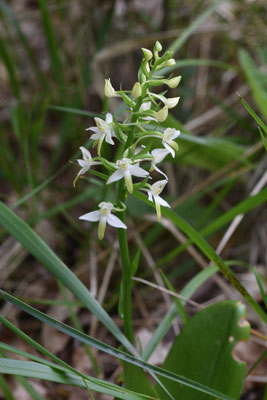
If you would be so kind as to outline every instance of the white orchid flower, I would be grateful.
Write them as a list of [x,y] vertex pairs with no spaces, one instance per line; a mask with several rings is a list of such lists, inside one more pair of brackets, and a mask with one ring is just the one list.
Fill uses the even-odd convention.
[[159,196],[162,191],[167,183],[169,181],[165,180],[160,180],[162,181],[158,181],[153,184],[150,189],[146,189],[148,194],[148,200],[152,202],[153,202],[154,199],[158,219],[159,223],[161,219],[161,205],[165,207],[169,207],[170,209],[170,205],[163,199]]
[[175,153],[174,148],[177,152],[179,147],[178,144],[173,140],[175,139],[180,135],[180,131],[173,128],[166,128],[164,131],[162,139],[162,143],[163,145],[168,151],[172,156],[173,158],[175,157]]
[[151,171],[155,170],[161,174],[168,180],[168,176],[155,165],[159,163],[169,154],[169,151],[165,149],[155,149],[151,151],[151,154],[153,157],[151,164],[151,168],[150,171]]
[[96,117],[94,119],[97,126],[95,127],[90,127],[86,129],[95,132],[95,133],[91,135],[91,139],[98,141],[98,145],[97,150],[99,156],[100,156],[103,140],[112,145],[114,145],[114,140],[113,142],[112,137],[116,137],[113,126],[113,117],[111,113],[107,113],[106,118],[104,121],[103,119]]
[[102,162],[93,161],[90,153],[87,149],[82,146],[80,148],[81,152],[82,150],[83,159],[79,159],[77,160],[78,164],[82,167],[80,171],[78,172],[78,176],[79,176],[86,173],[90,168],[93,165],[100,165],[101,163]]
[[125,229],[127,229],[127,226],[116,216],[112,214],[111,213],[111,212],[114,208],[113,204],[109,202],[102,202],[98,205],[100,209],[101,210],[90,212],[79,217],[79,219],[84,220],[91,222],[95,222],[99,221],[98,232],[98,237],[101,241],[103,239],[106,227],[106,223],[113,227]]
[[125,183],[128,191],[131,193],[133,192],[133,188],[132,177],[133,176],[144,178],[149,175],[149,173],[138,165],[137,163],[133,164],[131,159],[127,158],[122,158],[124,159],[119,160],[116,162],[116,166],[117,170],[110,176],[106,183],[109,184],[113,182],[117,181],[123,178],[125,179]]

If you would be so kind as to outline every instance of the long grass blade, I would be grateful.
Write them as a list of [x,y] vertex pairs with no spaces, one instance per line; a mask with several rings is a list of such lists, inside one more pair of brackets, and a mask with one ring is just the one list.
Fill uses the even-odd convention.
[[60,367],[52,367],[31,361],[27,361],[7,359],[0,358],[0,372],[6,374],[19,375],[25,377],[35,378],[69,385],[84,388],[88,386],[91,390],[102,393],[125,400],[131,399],[134,400],[143,400],[151,398],[130,391],[107,382],[102,382],[94,378],[86,378],[87,385],[84,382],[84,379],[72,373],[63,371]]

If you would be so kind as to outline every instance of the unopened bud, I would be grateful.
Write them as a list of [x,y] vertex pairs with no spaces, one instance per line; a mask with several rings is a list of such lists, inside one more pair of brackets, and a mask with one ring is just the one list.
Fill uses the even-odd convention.
[[160,42],[158,41],[156,41],[155,46],[155,51],[160,52],[162,50],[162,46]]
[[168,108],[169,109],[174,108],[178,103],[180,99],[180,97],[173,97],[175,98],[170,98],[166,99],[164,103]]
[[163,122],[167,119],[168,115],[168,107],[166,106],[164,106],[161,110],[157,112],[156,117],[156,118],[158,121],[159,122]]
[[132,90],[132,95],[134,99],[135,97],[135,99],[141,96],[142,90],[141,86],[139,82],[136,82],[133,87]]
[[174,66],[176,64],[175,59],[172,58],[170,59],[166,62],[166,64],[169,68],[170,67]]
[[148,61],[152,59],[153,58],[153,54],[152,53],[149,49],[143,48],[142,49],[144,56],[144,58]]
[[106,97],[121,97],[119,96],[121,95],[117,94],[110,81],[110,79],[105,79],[105,85],[104,92]]
[[177,76],[179,77],[172,78],[168,81],[167,85],[171,88],[176,88],[179,84],[181,80],[181,76]]

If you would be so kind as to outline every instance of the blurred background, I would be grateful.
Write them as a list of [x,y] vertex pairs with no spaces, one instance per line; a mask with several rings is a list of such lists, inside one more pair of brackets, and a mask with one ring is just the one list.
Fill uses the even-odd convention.
[[[141,56],[140,47],[152,48],[156,40],[161,41],[164,51],[171,46],[177,63],[172,74],[183,76],[179,87],[168,92],[170,97],[181,96],[181,100],[163,125],[181,129],[180,150],[175,160],[168,158],[164,166],[170,180],[165,196],[179,215],[205,234],[214,249],[220,244],[227,226],[211,227],[211,223],[248,197],[257,184],[266,169],[267,162],[257,125],[240,102],[237,91],[263,120],[267,121],[267,53],[266,48],[267,26],[267,4],[265,0],[234,0],[216,2],[209,0],[89,0],[85,1],[73,0],[0,0],[0,199],[31,225],[98,298],[121,327],[117,310],[120,270],[114,229],[107,229],[106,242],[98,242],[95,226],[81,224],[77,217],[94,208],[102,198],[106,188],[91,175],[88,183],[80,180],[74,189],[72,183],[79,169],[68,161],[78,158],[78,148],[88,141],[87,127],[94,125],[93,117],[108,109],[120,118],[122,111],[119,99],[104,100],[104,78],[110,78],[115,89],[131,89],[136,80]],[[207,261],[193,248],[180,246],[186,240],[181,232],[173,232],[172,227],[156,224],[149,209],[133,198],[129,198],[129,238],[133,251],[137,245],[143,250],[138,275],[152,282],[159,278],[153,267],[162,268],[177,292]],[[0,229],[0,277],[1,287],[62,321],[69,321],[70,313],[63,300],[67,298],[74,300],[22,246]],[[222,249],[222,256],[230,263],[254,297],[260,299],[259,291],[249,267],[256,266],[265,274],[267,262],[266,208],[262,204],[249,212]],[[84,348],[74,341],[25,315],[10,305],[1,303],[1,312],[50,350],[82,371],[116,381],[120,372],[118,362],[105,355],[97,356],[98,366],[92,365]],[[167,306],[159,292],[137,282],[134,288],[134,325],[136,333],[145,339],[155,328],[166,312]],[[87,399],[89,394],[82,390],[35,381],[35,385],[45,399]],[[194,299],[205,305],[231,296],[231,287],[224,281],[219,284],[209,280],[196,294]],[[74,301],[73,306],[83,328],[98,339],[116,345],[104,329]],[[263,383],[251,378],[246,384],[243,399],[260,399],[263,392]],[[252,365],[256,353],[260,354],[260,345],[253,342],[240,354]],[[32,399],[29,393],[15,379],[11,382],[16,399]],[[160,364],[174,335],[173,327],[153,362]],[[17,339],[3,329],[2,334],[6,342],[18,345]],[[266,366],[262,365],[255,375],[266,375]],[[249,315],[253,324],[254,315]]]

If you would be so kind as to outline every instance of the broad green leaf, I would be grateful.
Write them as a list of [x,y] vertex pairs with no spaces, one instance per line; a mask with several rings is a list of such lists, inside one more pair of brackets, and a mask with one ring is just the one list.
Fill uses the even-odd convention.
[[102,393],[122,399],[143,400],[151,398],[149,397],[140,395],[118,386],[95,378],[89,377],[86,380],[87,385],[84,383],[84,379],[70,372],[63,371],[63,368],[55,366],[53,367],[35,362],[0,358],[0,373],[16,375],[27,377],[40,379],[69,385],[84,388],[88,386],[91,390]]
[[[124,362],[124,377],[125,387],[129,390],[135,391],[139,393],[139,392],[143,394],[158,398],[159,398],[156,389],[152,386],[151,382],[146,374],[143,370],[132,364],[125,364]],[[172,398],[164,391],[165,394],[168,399]]]
[[[177,375],[158,367],[156,367],[115,348],[89,336],[65,324],[54,319],[26,304],[14,297],[1,290],[0,291],[0,296],[36,318],[52,326],[62,332],[70,336],[96,348],[121,360],[132,364],[142,368],[150,372],[153,377],[156,374],[167,378],[188,386],[202,392],[221,400],[233,400],[232,398],[198,383],[195,382],[185,377]],[[15,331],[7,320],[0,315],[0,320],[11,329]]]
[[[233,301],[224,301],[213,305],[197,313],[185,326],[174,342],[162,367],[173,372],[181,374],[224,393],[235,399],[239,399],[240,397],[246,373],[246,364],[240,362],[233,358],[233,350],[239,341],[249,339],[250,331],[249,323],[245,320],[246,312],[245,307],[241,302]],[[207,400],[211,398],[205,394],[199,393],[176,383],[168,381],[164,377],[163,381],[171,393],[174,397],[189,400]],[[161,389],[157,387],[161,400],[168,399]]]
[[35,257],[58,279],[87,307],[128,350],[135,353],[133,346],[129,342],[106,312],[83,284],[59,258],[39,236],[21,219],[17,215],[1,202],[0,203],[0,222],[7,231],[17,240]]

